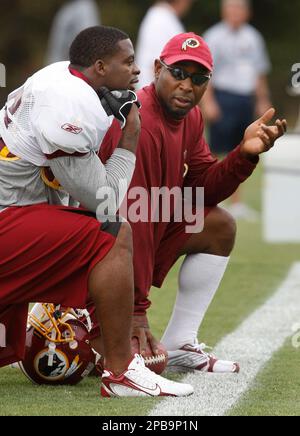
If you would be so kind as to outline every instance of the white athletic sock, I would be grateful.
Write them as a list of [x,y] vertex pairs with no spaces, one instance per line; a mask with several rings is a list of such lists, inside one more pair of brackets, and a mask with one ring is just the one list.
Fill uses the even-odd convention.
[[167,328],[161,340],[167,349],[171,351],[178,349],[187,344],[193,344],[197,338],[198,331],[207,310],[219,286],[227,267],[229,261],[229,257],[225,257],[203,254],[197,254],[195,255],[188,255],[185,259],[181,267],[179,274],[179,288],[173,312]]

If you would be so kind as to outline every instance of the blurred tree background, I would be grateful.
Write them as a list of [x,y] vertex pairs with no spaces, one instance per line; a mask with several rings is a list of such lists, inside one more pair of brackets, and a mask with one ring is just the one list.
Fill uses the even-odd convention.
[[[4,103],[7,93],[20,85],[32,73],[44,65],[45,55],[50,27],[55,13],[66,0],[0,0],[0,62],[6,66],[7,74],[7,88],[0,88],[0,105]],[[299,98],[288,97],[286,90],[291,78],[291,68],[293,64],[300,62],[300,39],[299,32],[300,0],[290,0],[286,2],[279,0],[253,0],[253,18],[252,22],[265,37],[273,65],[272,73],[270,79],[273,100],[281,115],[287,116],[292,126],[297,116]],[[103,24],[119,27],[128,32],[135,43],[140,22],[149,6],[154,2],[150,0],[97,0],[100,9]],[[197,0],[189,16],[184,21],[187,29],[200,34],[210,26],[219,20],[219,0]]]

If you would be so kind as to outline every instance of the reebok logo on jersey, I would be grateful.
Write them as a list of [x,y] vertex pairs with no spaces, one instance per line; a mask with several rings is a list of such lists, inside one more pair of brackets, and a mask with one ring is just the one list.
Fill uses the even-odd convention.
[[67,123],[63,125],[62,124],[61,128],[66,131],[70,133],[76,134],[80,134],[81,133],[83,129],[74,125]]

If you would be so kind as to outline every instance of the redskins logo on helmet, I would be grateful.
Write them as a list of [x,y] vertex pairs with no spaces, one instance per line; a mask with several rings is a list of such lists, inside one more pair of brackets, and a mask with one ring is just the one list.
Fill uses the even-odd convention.
[[191,48],[194,49],[199,47],[200,45],[200,41],[195,38],[189,38],[183,43],[182,48],[183,51],[187,51],[187,48]]
[[39,384],[57,385],[70,384],[77,384],[94,369],[96,363],[99,357],[90,346],[89,339],[89,332],[92,326],[88,312],[86,310],[62,309],[58,306],[56,307],[52,304],[43,304],[37,303],[28,315],[28,324],[27,328],[24,360],[19,365],[24,374],[33,382]]

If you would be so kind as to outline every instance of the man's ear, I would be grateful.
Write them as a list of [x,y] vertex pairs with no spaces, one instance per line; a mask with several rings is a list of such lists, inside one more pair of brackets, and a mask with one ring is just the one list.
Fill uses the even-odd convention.
[[162,65],[159,59],[156,59],[154,64],[155,78],[156,79],[158,79],[162,68]]
[[102,60],[100,59],[96,61],[94,65],[95,70],[97,73],[98,74],[103,77],[106,75],[107,67],[106,63]]

